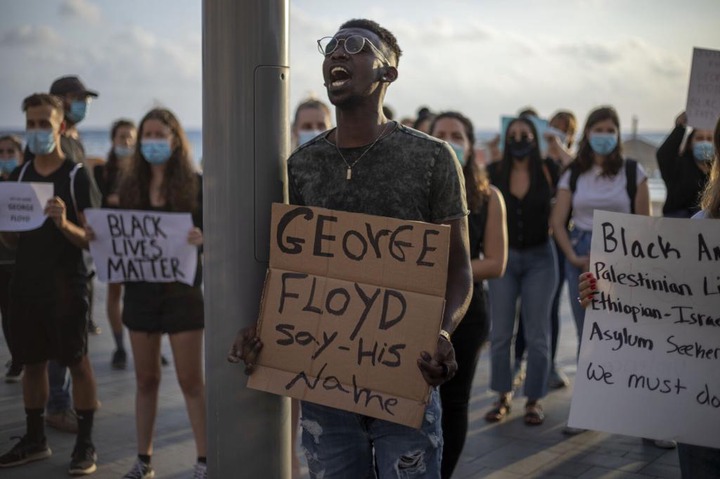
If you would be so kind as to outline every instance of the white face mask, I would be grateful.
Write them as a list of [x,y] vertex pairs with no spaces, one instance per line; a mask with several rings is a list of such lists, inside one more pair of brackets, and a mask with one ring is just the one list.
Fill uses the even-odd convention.
[[306,143],[323,132],[319,130],[299,130],[298,133],[298,147]]

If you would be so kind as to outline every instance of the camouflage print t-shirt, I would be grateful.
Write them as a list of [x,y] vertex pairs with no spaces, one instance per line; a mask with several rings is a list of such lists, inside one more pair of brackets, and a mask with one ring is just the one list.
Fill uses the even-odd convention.
[[[347,166],[334,144],[327,140],[328,133],[319,136],[297,149],[288,160],[289,196],[291,204],[321,207],[342,211],[361,213],[400,219],[439,223],[460,218],[468,214],[462,172],[449,144],[394,122],[389,126],[389,130],[352,168],[352,178],[347,180]],[[352,164],[368,147],[341,149],[347,163]]]

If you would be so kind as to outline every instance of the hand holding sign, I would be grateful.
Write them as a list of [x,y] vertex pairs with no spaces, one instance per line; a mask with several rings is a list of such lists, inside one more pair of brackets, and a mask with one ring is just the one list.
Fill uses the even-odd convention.
[[56,196],[50,199],[49,199],[45,207],[44,212],[47,216],[47,217],[53,221],[59,230],[63,230],[67,221],[66,210],[66,205],[60,197]]
[[423,351],[417,362],[424,379],[431,386],[436,387],[451,379],[457,371],[458,367],[455,357],[455,352],[452,343],[439,335],[436,352],[433,358],[427,351]]

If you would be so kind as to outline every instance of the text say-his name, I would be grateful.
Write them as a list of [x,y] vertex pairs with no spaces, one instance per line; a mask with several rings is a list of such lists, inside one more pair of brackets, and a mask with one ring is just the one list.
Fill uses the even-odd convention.
[[[383,228],[375,231],[370,223],[365,223],[365,231],[350,229],[339,238],[335,235],[326,233],[327,224],[339,221],[336,216],[319,214],[316,218],[314,213],[310,208],[298,207],[284,214],[278,223],[276,240],[278,248],[285,254],[298,254],[302,253],[304,245],[309,239],[285,235],[286,230],[295,219],[301,217],[306,221],[315,221],[314,237],[310,239],[313,245],[312,252],[313,256],[322,257],[334,257],[334,253],[328,250],[327,243],[332,243],[339,240],[343,254],[350,260],[361,261],[369,254],[373,254],[378,259],[391,258],[399,262],[413,261],[419,266],[431,267],[435,265],[430,254],[438,249],[432,245],[432,237],[440,235],[439,230],[429,229],[424,231],[422,243],[419,249],[410,242],[403,239],[407,234],[411,234],[415,226],[408,224],[399,226],[393,230]],[[418,251],[415,258],[408,258],[406,251]]]

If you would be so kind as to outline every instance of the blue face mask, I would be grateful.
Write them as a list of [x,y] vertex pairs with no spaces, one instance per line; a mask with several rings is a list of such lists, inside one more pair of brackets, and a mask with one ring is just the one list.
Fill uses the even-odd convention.
[[135,150],[134,147],[119,146],[115,146],[114,145],[113,150],[116,156],[120,158],[124,158],[129,157],[133,155]]
[[0,160],[0,173],[6,175],[10,174],[18,165],[17,159],[13,158],[6,160]]
[[26,142],[30,152],[36,155],[47,155],[51,153],[55,150],[56,146],[55,140],[52,129],[35,129],[26,131]]
[[88,106],[88,100],[75,100],[71,102],[69,110],[65,112],[67,119],[74,124],[81,122],[85,117],[87,112]]
[[591,148],[596,154],[604,156],[608,155],[617,148],[618,140],[617,134],[613,133],[591,133],[589,137],[589,143]]
[[158,165],[166,163],[171,156],[172,152],[169,140],[159,139],[155,140],[142,140],[140,152],[147,162],[153,165]]
[[464,159],[465,148],[462,146],[458,144],[452,142],[448,142],[454,151],[457,158],[461,166],[465,166],[465,157]]
[[323,132],[319,130],[299,130],[298,133],[298,147],[306,143]]
[[697,162],[709,162],[713,160],[714,154],[714,147],[712,142],[708,141],[699,141],[693,144],[693,154]]

